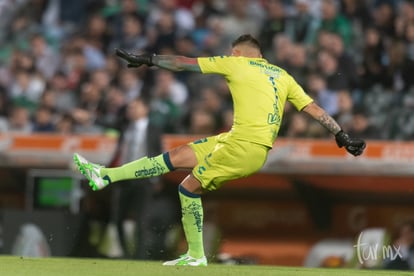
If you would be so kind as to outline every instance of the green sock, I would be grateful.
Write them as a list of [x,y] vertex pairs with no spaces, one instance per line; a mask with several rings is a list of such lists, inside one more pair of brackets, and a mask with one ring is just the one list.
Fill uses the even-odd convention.
[[185,235],[188,245],[188,254],[192,257],[196,258],[200,258],[204,256],[203,235],[203,209],[201,200],[201,196],[190,192],[180,185],[179,188],[179,196],[181,204],[182,214],[182,223]]
[[155,157],[145,157],[125,164],[120,167],[112,168],[101,168],[100,173],[101,177],[108,179],[110,182],[114,182],[122,180],[146,178],[158,176],[169,172],[175,170],[170,161],[168,153],[164,153],[159,155]]

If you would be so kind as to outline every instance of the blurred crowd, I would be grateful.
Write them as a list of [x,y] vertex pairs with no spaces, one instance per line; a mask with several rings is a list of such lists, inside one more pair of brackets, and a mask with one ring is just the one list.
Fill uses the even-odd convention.
[[[0,132],[30,133],[35,132],[92,134],[116,131],[125,119],[125,105],[136,97],[145,97],[151,103],[151,120],[163,129],[164,133],[213,134],[229,129],[232,122],[231,97],[224,79],[220,76],[185,72],[173,73],[144,66],[137,69],[129,69],[113,54],[116,47],[137,53],[177,54],[191,57],[229,54],[231,41],[242,34],[249,33],[258,38],[265,58],[290,72],[310,95],[352,135],[369,139],[409,140],[414,137],[414,79],[411,75],[414,68],[414,0],[192,0],[1,0],[0,6]],[[329,137],[329,133],[306,116],[287,105],[280,135],[286,137]]]

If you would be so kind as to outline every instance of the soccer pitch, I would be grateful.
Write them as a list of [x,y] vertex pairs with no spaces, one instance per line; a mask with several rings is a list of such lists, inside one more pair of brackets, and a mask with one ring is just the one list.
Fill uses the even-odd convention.
[[192,275],[200,276],[227,275],[248,276],[252,275],[257,276],[268,275],[299,276],[303,275],[308,276],[323,276],[372,275],[385,275],[389,276],[396,275],[414,275],[414,273],[397,271],[369,270],[331,269],[319,269],[295,267],[287,267],[254,265],[227,265],[211,264],[207,267],[192,267],[162,266],[160,262],[152,262],[121,260],[94,259],[84,258],[80,259],[72,258],[30,258],[14,256],[0,256],[0,275],[9,276],[25,276],[29,275],[44,276],[67,276],[72,275],[102,276],[106,275],[125,276],[129,275],[170,276],[177,275],[181,276]]

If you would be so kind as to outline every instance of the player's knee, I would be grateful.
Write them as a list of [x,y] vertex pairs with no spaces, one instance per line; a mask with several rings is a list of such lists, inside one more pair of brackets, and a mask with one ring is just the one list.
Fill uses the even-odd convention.
[[200,181],[195,178],[192,174],[190,174],[184,179],[180,185],[188,191],[188,192],[196,194],[202,194],[204,191],[200,182]]
[[195,154],[193,150],[190,146],[186,145],[183,145],[173,149],[169,152],[169,156],[171,163],[174,167],[175,168],[182,168],[191,169],[197,165],[197,160]]

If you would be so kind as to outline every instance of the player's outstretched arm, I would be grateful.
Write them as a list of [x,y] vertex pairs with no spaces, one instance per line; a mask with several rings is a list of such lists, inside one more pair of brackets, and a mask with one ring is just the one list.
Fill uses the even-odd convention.
[[122,49],[116,49],[115,51],[117,56],[123,59],[128,63],[128,67],[138,67],[142,65],[155,66],[172,71],[184,71],[201,72],[200,66],[198,64],[197,58],[191,58],[183,56],[167,55],[145,54],[141,54],[139,55],[127,52]]
[[312,116],[316,120],[333,134],[335,135],[336,142],[339,147],[344,147],[350,153],[355,156],[361,155],[366,147],[366,144],[364,140],[355,138],[351,138],[348,134],[344,132],[336,121],[336,120],[326,113],[324,109],[323,109],[313,102],[306,106],[303,110],[305,112]]

